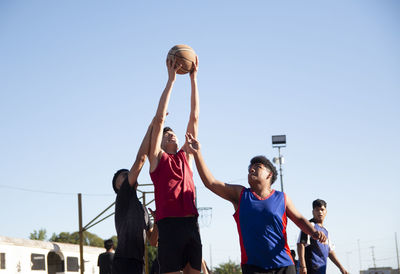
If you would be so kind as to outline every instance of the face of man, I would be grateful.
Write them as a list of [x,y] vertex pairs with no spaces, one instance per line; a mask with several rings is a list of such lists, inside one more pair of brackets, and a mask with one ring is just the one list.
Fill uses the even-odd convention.
[[256,182],[258,182],[266,180],[271,177],[272,174],[270,170],[266,168],[263,164],[259,163],[255,163],[249,167],[248,179],[249,183]]
[[327,212],[327,211],[324,205],[320,207],[315,207],[312,212],[313,214],[314,219],[317,223],[321,223],[322,224],[326,216]]
[[117,190],[118,189],[119,190],[122,184],[126,178],[128,174],[128,172],[124,172],[124,173],[119,174],[115,182],[115,186]]
[[177,152],[176,151],[178,147],[178,140],[174,132],[172,131],[168,131],[164,133],[162,137],[161,148],[165,151],[169,153],[173,152]]

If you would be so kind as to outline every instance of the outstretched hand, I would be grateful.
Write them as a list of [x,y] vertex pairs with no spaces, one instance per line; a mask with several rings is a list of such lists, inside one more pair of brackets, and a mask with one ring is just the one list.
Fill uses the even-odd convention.
[[196,78],[197,77],[198,67],[199,62],[198,61],[198,56],[196,56],[196,61],[194,62],[192,62],[192,66],[193,68],[191,72],[190,73],[190,77],[192,80]]
[[183,66],[180,64],[178,64],[177,65],[175,57],[174,59],[170,58],[167,58],[166,61],[166,63],[168,71],[169,80],[171,81],[175,81],[177,71]]
[[311,235],[314,240],[317,240],[322,243],[325,243],[327,239],[326,235],[321,231],[316,231]]
[[188,150],[188,152],[194,154],[199,152],[200,148],[200,144],[198,140],[194,138],[192,134],[190,133],[186,133],[186,136],[185,134]]

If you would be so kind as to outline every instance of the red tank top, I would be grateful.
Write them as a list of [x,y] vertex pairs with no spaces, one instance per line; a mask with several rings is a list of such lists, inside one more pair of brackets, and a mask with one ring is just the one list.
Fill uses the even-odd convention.
[[175,154],[168,154],[164,152],[156,168],[150,175],[154,185],[155,192],[156,214],[156,221],[160,220],[167,217],[182,217],[190,215],[199,216],[195,204],[195,189],[193,179],[193,173],[191,170],[187,161],[185,152],[181,150]]

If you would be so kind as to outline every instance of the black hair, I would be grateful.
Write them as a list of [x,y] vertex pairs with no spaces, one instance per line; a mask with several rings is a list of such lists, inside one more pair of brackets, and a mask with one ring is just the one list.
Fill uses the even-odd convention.
[[272,172],[271,183],[271,185],[276,181],[277,177],[277,171],[275,167],[265,156],[260,155],[252,158],[250,162],[249,169],[252,165],[260,163],[262,164],[268,169]]
[[327,203],[323,200],[321,199],[318,199],[314,200],[312,204],[314,210],[316,207],[320,207],[324,206],[325,208],[327,207]]
[[117,190],[115,183],[116,185],[116,181],[118,177],[120,174],[129,172],[129,170],[125,169],[121,169],[117,171],[114,175],[112,181],[112,185],[115,192],[116,193],[118,193],[118,188]]
[[106,250],[109,250],[114,247],[114,244],[112,239],[107,239],[109,240],[104,240],[104,246]]
[[175,131],[171,130],[173,129],[167,126],[165,128],[164,126],[163,133],[164,134],[169,131],[173,132]]

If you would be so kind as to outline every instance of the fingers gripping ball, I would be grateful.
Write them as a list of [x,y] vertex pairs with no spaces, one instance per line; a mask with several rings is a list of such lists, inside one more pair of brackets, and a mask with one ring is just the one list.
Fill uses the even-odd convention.
[[170,49],[168,53],[168,59],[175,60],[177,65],[181,65],[181,68],[176,72],[179,74],[185,74],[192,71],[193,69],[193,65],[196,61],[196,54],[195,52],[190,46],[186,45],[176,45]]

